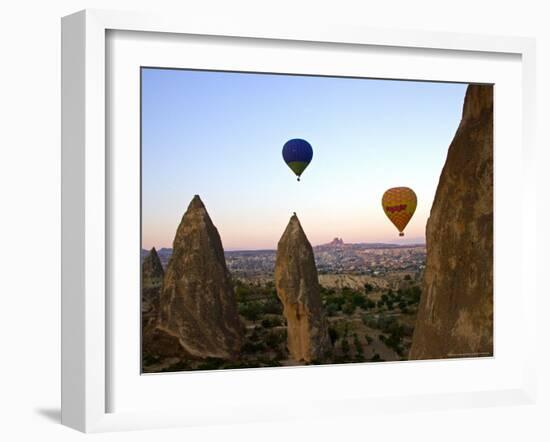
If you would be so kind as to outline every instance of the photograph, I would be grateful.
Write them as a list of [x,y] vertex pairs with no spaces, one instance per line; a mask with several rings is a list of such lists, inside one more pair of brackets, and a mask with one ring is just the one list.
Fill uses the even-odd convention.
[[141,251],[141,368],[142,374],[210,370],[493,357],[493,85],[450,82],[165,68],[141,66]]
[[550,129],[550,34],[548,2],[463,1],[447,4],[434,0],[380,2],[291,0],[171,1],[89,0],[85,2],[22,0],[3,3],[0,29],[5,68],[0,71],[2,228],[2,353],[0,442],[185,442],[270,442],[362,440],[441,442],[550,442],[550,353],[544,350],[550,336],[550,302],[546,280],[550,236],[545,232],[550,184]]

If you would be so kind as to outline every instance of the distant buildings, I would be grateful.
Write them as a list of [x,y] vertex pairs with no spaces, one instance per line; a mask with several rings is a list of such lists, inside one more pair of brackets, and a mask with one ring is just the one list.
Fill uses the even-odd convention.
[[[320,274],[349,274],[379,276],[383,276],[388,273],[405,271],[417,274],[424,270],[426,259],[426,248],[424,244],[402,246],[391,244],[345,244],[341,238],[335,238],[331,243],[314,247],[316,266]],[[275,250],[261,250],[259,251],[231,251],[225,252],[227,266],[235,278],[254,278],[263,277],[272,279],[275,265]],[[172,249],[163,248],[158,251],[161,262],[165,268],[172,253]],[[146,255],[147,251],[142,251],[142,258]]]

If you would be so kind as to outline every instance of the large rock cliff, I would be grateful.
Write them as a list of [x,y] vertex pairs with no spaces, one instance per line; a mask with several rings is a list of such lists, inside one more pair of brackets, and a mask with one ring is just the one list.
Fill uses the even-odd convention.
[[448,152],[426,228],[427,258],[422,295],[409,359],[422,359],[492,355],[493,351],[493,86],[469,85],[464,102],[462,119]]
[[191,202],[179,225],[173,244],[173,252],[167,267],[160,299],[160,316],[158,326],[159,330],[177,339],[181,348],[181,353],[192,358],[211,358],[232,359],[238,355],[242,344],[243,330],[238,314],[235,295],[225,260],[221,239],[199,196],[195,196]]
[[275,281],[277,294],[283,305],[284,313],[287,323],[287,344],[290,355],[297,362],[322,361],[331,350],[326,321],[323,313],[317,272],[312,248],[304,232],[296,215],[293,215],[278,244],[275,269]]

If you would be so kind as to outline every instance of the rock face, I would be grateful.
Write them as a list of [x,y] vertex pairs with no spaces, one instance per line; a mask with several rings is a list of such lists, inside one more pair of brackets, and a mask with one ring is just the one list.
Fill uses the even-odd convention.
[[422,359],[477,356],[490,356],[493,352],[493,86],[470,85],[467,90],[463,108],[462,120],[449,149],[446,162],[442,172],[426,229],[427,259],[422,295],[409,359]]
[[196,195],[191,202],[178,228],[173,244],[173,252],[167,267],[160,299],[160,316],[157,329],[175,338],[181,347],[180,353],[191,358],[211,358],[234,359],[239,353],[243,338],[243,330],[238,314],[236,299],[225,260],[220,236],[198,195]]
[[275,271],[275,283],[278,296],[283,304],[285,317],[287,322],[287,344],[290,355],[296,362],[310,362],[323,359],[331,350],[331,346],[321,302],[320,289],[313,251],[296,215],[293,215],[278,244]]
[[179,342],[174,337],[163,332],[157,329],[160,309],[160,297],[164,275],[164,271],[158,254],[154,247],[143,261],[141,274],[142,280],[142,300],[141,304],[142,318],[142,351],[147,354],[151,355],[175,357],[181,354]]
[[141,302],[142,350],[149,353],[159,341],[159,336],[155,330],[158,319],[160,294],[164,275],[164,271],[155,248],[153,248],[147,255],[142,263],[141,280]]
[[142,312],[143,316],[151,319],[151,320],[155,319],[159,309],[159,303],[160,293],[164,276],[164,271],[159,257],[154,247],[153,247],[143,262],[141,275],[142,279]]

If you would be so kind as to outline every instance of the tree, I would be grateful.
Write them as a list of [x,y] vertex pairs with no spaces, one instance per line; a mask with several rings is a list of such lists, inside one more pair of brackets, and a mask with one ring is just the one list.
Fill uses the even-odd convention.
[[339,305],[333,302],[331,302],[327,304],[325,308],[327,313],[327,316],[335,316],[337,313],[339,309]]
[[262,309],[260,303],[254,301],[243,303],[239,305],[239,313],[247,319],[251,321],[256,321],[259,317]]
[[352,303],[346,303],[342,309],[342,312],[347,315],[350,315],[354,313],[356,308]]
[[354,306],[365,309],[366,307],[366,298],[361,294],[357,292],[354,292],[351,296],[351,302],[352,302]]

